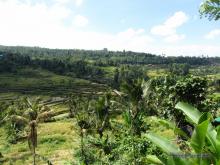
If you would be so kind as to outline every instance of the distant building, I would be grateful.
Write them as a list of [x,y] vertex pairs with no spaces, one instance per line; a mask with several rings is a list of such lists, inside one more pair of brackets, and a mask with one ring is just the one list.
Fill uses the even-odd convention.
[[104,47],[103,52],[107,53],[109,51],[107,50],[109,49],[105,48]]

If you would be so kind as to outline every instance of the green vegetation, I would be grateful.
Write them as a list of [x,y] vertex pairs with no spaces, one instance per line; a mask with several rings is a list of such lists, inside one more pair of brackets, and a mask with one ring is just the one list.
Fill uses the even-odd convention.
[[[211,116],[209,113],[205,113],[201,114],[198,110],[191,106],[185,103],[181,102],[176,105],[176,108],[182,110],[192,122],[195,126],[195,128],[191,137],[189,140],[190,143],[187,145],[189,146],[191,155],[190,154],[180,150],[176,145],[172,144],[167,140],[154,134],[148,134],[146,135],[148,139],[149,139],[158,146],[165,152],[168,154],[171,154],[169,158],[165,161],[163,162],[158,158],[154,158],[156,162],[163,164],[163,163],[176,165],[181,163],[182,164],[211,164],[209,163],[219,164],[220,159],[219,156],[219,127],[216,129],[212,127],[210,120],[211,120]],[[188,157],[186,160],[184,156]]]
[[0,61],[0,164],[14,164],[18,165],[29,164],[83,164],[132,164],[136,165],[149,164],[215,164],[219,164],[219,127],[212,126],[212,121],[220,115],[220,68],[220,61],[218,57],[213,58],[201,57],[166,57],[143,53],[127,52],[90,51],[78,50],[54,50],[38,48],[20,47],[6,47],[0,46]]
[[205,15],[210,20],[214,19],[215,20],[219,20],[220,18],[220,1],[218,0],[205,0],[202,4],[200,8],[200,11],[201,15]]

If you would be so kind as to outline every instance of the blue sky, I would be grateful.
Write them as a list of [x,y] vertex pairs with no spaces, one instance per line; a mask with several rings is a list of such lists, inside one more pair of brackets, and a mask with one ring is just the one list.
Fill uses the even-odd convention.
[[102,49],[105,47],[111,50],[129,50],[141,52],[147,52],[159,54],[174,55],[181,55],[198,56],[202,55],[215,56],[220,56],[220,21],[209,21],[205,18],[201,19],[198,10],[202,0],[156,0],[152,1],[148,0],[73,0],[0,0],[0,45],[7,45],[38,46],[42,47],[59,48],[98,49]]

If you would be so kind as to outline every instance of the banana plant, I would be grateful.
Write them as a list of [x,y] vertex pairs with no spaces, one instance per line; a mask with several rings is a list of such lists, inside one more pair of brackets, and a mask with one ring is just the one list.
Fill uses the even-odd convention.
[[191,149],[194,152],[190,153],[186,153],[180,149],[178,145],[171,142],[163,137],[157,135],[152,133],[145,134],[145,136],[156,145],[163,151],[168,154],[168,158],[166,160],[162,159],[158,156],[159,157],[151,156],[147,156],[147,161],[153,164],[176,165],[186,165],[190,164],[201,165],[220,164],[220,128],[214,128],[211,124],[211,120],[212,118],[210,113],[202,113],[192,106],[188,104],[183,102],[179,102],[175,107],[177,109],[182,111],[195,126],[192,136],[189,140]]
[[[40,98],[37,98],[36,101],[33,102],[28,99],[30,98],[26,98],[23,101],[25,105],[26,103],[26,109],[22,114],[18,115],[11,115],[9,119],[12,123],[21,123],[26,126],[28,126],[29,129],[27,137],[29,149],[31,150],[33,157],[33,164],[35,165],[36,163],[36,159],[37,153],[36,155],[37,139],[37,124],[43,119],[49,115],[47,113],[46,115],[45,106],[40,105]],[[49,109],[47,108],[46,108],[47,110]]]

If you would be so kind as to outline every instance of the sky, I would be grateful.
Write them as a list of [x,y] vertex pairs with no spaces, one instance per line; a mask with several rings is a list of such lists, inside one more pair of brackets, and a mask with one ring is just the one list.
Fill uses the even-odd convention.
[[220,21],[210,21],[206,18],[200,18],[199,9],[202,0],[110,0],[0,0],[0,45],[13,46],[35,46],[51,48],[72,49],[80,49],[99,50],[105,48],[116,51],[131,51],[152,53],[160,55],[173,56],[216,56],[220,57]]

